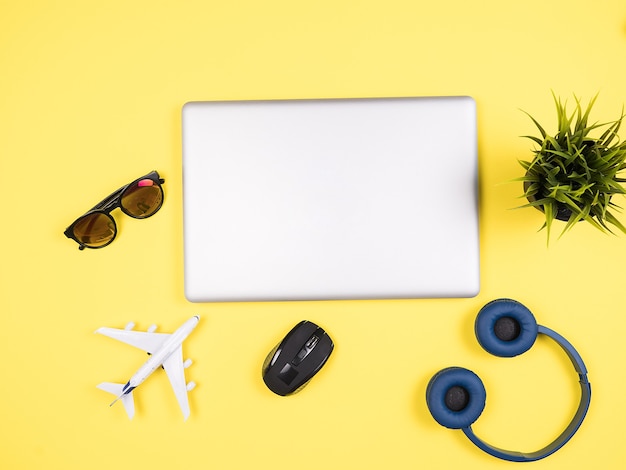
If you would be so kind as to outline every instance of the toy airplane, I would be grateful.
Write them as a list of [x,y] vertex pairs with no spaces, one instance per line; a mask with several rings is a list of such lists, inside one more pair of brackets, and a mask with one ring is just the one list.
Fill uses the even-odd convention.
[[191,359],[183,362],[182,343],[199,323],[199,316],[195,316],[188,320],[172,334],[154,333],[156,326],[151,326],[147,332],[132,331],[134,325],[131,321],[124,329],[100,328],[95,332],[129,344],[147,352],[151,356],[129,380],[126,384],[110,383],[106,382],[99,384],[98,388],[118,396],[111,404],[121,400],[130,419],[132,419],[135,411],[133,395],[133,390],[142,383],[158,368],[162,366],[167,374],[185,419],[189,417],[190,413],[187,392],[196,387],[194,382],[185,383],[184,369],[191,365]]

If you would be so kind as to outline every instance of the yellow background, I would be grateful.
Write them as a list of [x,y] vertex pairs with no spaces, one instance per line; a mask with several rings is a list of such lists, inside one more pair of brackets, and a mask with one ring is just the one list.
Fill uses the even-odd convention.
[[[602,121],[618,118],[626,101],[626,4],[621,0],[440,1],[390,0],[251,1],[0,1],[0,189],[2,236],[0,247],[0,467],[9,469],[212,468],[382,469],[451,468],[487,469],[514,466],[479,451],[458,431],[445,430],[433,421],[423,398],[431,375],[450,364],[468,367],[481,376],[487,389],[487,407],[473,429],[488,442],[507,449],[538,450],[562,430],[574,412],[580,391],[565,354],[543,337],[527,354],[514,359],[494,358],[481,349],[473,336],[473,320],[480,307],[496,297],[512,297],[528,305],[540,323],[557,330],[575,345],[587,364],[594,393],[588,417],[570,443],[550,458],[528,465],[538,468],[625,468],[626,452],[623,440],[626,417],[624,360],[626,235],[607,236],[584,224],[548,247],[539,211],[517,209],[521,185],[505,183],[521,174],[517,159],[529,159],[532,143],[518,136],[536,132],[521,107],[554,131],[555,119],[551,90],[572,102],[574,93],[585,101],[600,92],[592,118]],[[181,107],[188,100],[459,95],[473,95],[478,105],[480,170],[481,293],[472,299],[214,304],[189,304],[183,294]],[[146,358],[141,352],[92,332],[100,326],[122,327],[131,319],[143,330],[153,322],[169,332],[196,313],[203,319],[185,345],[185,356],[195,360],[186,377],[199,385],[190,395],[192,416],[184,423],[165,375],[159,371],[136,391],[137,416],[130,422],[119,404],[109,409],[110,396],[94,387],[101,381],[126,381]],[[166,204],[155,217],[141,222],[115,213],[120,234],[107,249],[81,251],[62,232],[73,220],[113,190],[155,168],[165,177]],[[286,398],[273,395],[262,382],[259,369],[267,352],[301,319],[316,321],[329,331],[337,346],[327,365],[302,393]],[[448,189],[445,175],[440,175],[442,192]]]

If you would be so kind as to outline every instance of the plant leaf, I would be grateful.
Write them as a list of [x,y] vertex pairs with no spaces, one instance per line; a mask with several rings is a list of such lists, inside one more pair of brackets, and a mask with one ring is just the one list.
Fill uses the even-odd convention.
[[544,139],[546,138],[547,134],[543,128],[530,114],[523,110],[520,110],[523,112],[530,118],[539,130],[541,134]]
[[606,220],[610,223],[615,226],[621,231],[626,234],[626,227],[615,217],[609,212],[607,211],[605,215]]

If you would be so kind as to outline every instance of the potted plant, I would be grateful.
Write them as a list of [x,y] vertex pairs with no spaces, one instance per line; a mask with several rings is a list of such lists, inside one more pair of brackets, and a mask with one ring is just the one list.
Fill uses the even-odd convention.
[[542,211],[546,217],[542,229],[546,228],[548,241],[552,224],[555,219],[566,222],[561,235],[568,231],[579,221],[586,221],[603,232],[612,232],[610,225],[626,233],[626,229],[610,210],[621,209],[612,201],[615,194],[626,194],[626,190],[622,185],[626,180],[618,176],[626,167],[626,142],[621,142],[617,134],[624,116],[623,110],[619,119],[601,124],[589,124],[589,115],[597,97],[592,98],[584,112],[579,99],[575,97],[576,105],[571,115],[567,114],[566,104],[553,94],[557,113],[557,132],[550,136],[531,115],[527,113],[539,131],[540,136],[524,136],[537,144],[532,161],[518,161],[527,173],[516,181],[523,181],[524,195],[529,203],[520,207],[533,207]]

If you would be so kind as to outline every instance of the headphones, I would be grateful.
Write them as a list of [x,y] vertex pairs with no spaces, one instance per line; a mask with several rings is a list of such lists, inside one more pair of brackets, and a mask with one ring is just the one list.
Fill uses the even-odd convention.
[[591,396],[591,388],[587,378],[587,371],[581,356],[567,340],[553,330],[538,324],[530,310],[517,301],[509,299],[497,299],[485,305],[479,312],[475,322],[475,334],[480,345],[489,353],[502,357],[512,357],[522,354],[532,347],[539,333],[553,339],[567,354],[579,376],[581,391],[581,399],[573,419],[561,434],[553,441],[538,451],[526,453],[505,450],[489,445],[476,436],[471,427],[483,411],[486,399],[485,387],[479,377],[472,371],[459,367],[451,367],[441,370],[431,378],[426,391],[426,402],[432,416],[440,425],[452,429],[461,429],[464,433],[475,445],[488,454],[507,461],[524,462],[540,460],[555,452],[568,442],[581,425],[589,408]]

